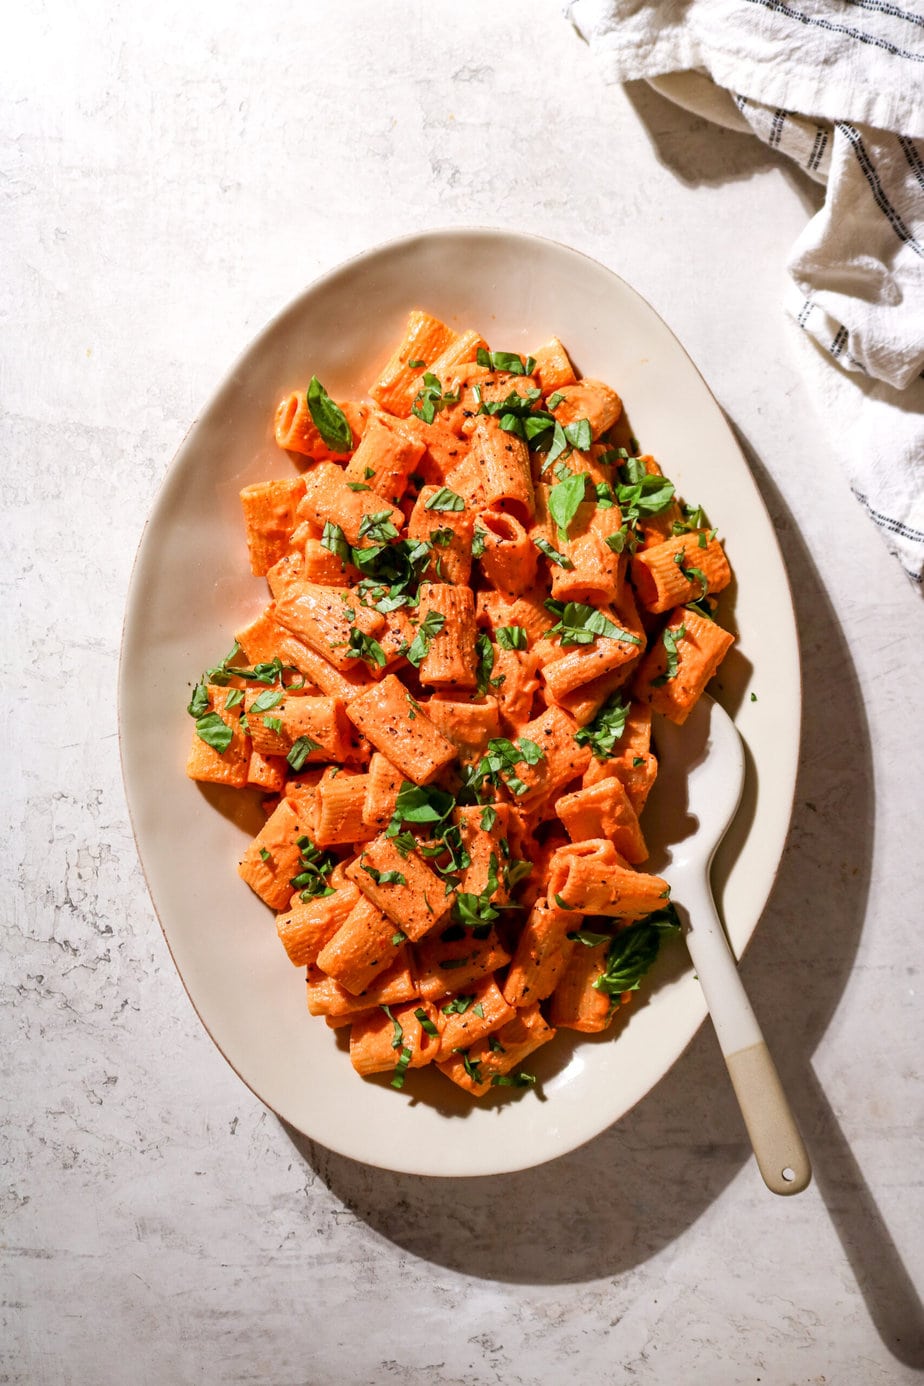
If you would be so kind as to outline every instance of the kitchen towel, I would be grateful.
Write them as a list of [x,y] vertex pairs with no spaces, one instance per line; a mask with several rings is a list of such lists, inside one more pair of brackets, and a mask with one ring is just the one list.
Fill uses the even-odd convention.
[[924,8],[880,0],[570,0],[565,13],[600,56],[612,81],[646,78],[656,90],[685,108],[728,128],[749,132],[797,162],[810,177],[826,185],[825,203],[793,246],[787,266],[793,282],[786,307],[815,349],[800,354],[810,388],[853,490],[914,582],[921,586],[924,573]]

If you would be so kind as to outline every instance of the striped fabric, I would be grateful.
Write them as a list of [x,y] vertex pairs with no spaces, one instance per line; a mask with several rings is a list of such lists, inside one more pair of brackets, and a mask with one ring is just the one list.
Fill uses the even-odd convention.
[[816,348],[808,367],[813,397],[822,403],[853,491],[913,580],[921,585],[924,568],[924,7],[885,0],[572,0],[566,10],[574,25],[595,47],[613,81],[647,78],[656,89],[685,108],[727,127],[750,132],[794,161],[826,189],[825,203],[793,246],[787,266],[794,284],[786,308]]

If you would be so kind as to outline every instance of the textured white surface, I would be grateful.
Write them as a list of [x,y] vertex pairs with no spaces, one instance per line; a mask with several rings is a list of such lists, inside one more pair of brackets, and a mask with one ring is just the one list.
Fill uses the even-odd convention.
[[[817,431],[781,310],[782,260],[818,193],[748,138],[707,128],[644,91],[609,90],[553,4],[381,5],[365,0],[276,8],[271,19],[233,0],[194,7],[33,6],[7,17],[2,57],[4,594],[4,747],[10,825],[3,838],[2,1306],[0,1380],[34,1383],[481,1383],[910,1383],[924,1359],[921,1311],[912,1286],[921,1268],[919,960],[921,725],[915,725],[921,604],[846,488],[835,439]],[[292,1139],[240,1084],[202,1032],[177,979],[148,902],[124,812],[113,700],[124,592],[143,518],[171,456],[203,400],[254,331],[320,269],[377,240],[430,224],[506,224],[560,238],[612,265],[651,300],[695,356],[749,452],[789,558],[803,638],[806,714],[794,830],[774,895],[743,969],[812,1150],[817,1182],[800,1199],[774,1200],[753,1167],[713,1037],[705,1029],[667,1080],[615,1129],[564,1161],[497,1181],[435,1183],[368,1170]]]

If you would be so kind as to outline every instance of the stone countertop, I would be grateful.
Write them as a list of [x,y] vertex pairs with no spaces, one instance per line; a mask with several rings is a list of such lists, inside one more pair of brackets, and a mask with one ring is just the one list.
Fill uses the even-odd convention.
[[[240,0],[141,9],[93,0],[66,7],[33,2],[7,16],[2,68],[4,245],[2,415],[5,467],[4,752],[12,820],[3,842],[3,1234],[0,1381],[31,1383],[404,1384],[622,1382],[863,1384],[910,1382],[924,1362],[921,1308],[913,1290],[922,1270],[919,1039],[921,725],[913,726],[922,630],[920,601],[847,488],[835,437],[816,418],[802,378],[796,331],[780,310],[787,250],[818,204],[819,190],[754,140],[706,126],[643,88],[609,88],[555,3],[277,5],[268,17]],[[143,521],[176,447],[206,398],[258,327],[319,272],[365,246],[424,226],[513,226],[569,242],[614,268],[650,299],[699,363],[746,450],[787,554],[800,625],[805,686],[803,748],[792,833],[777,885],[742,969],[812,1151],[816,1182],[801,1198],[778,1200],[762,1187],[708,1025],[666,1079],[616,1127],[566,1159],[505,1179],[434,1182],[359,1167],[284,1129],[241,1084],[206,1037],[177,978],[146,894],[126,814],[118,763],[115,686],[124,596]]]

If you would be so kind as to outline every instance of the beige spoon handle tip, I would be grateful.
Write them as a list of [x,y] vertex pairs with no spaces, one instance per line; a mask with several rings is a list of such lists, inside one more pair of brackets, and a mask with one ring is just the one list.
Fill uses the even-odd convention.
[[804,1191],[811,1179],[811,1164],[766,1043],[760,1042],[724,1056],[762,1177],[772,1191],[781,1195],[789,1195]]

